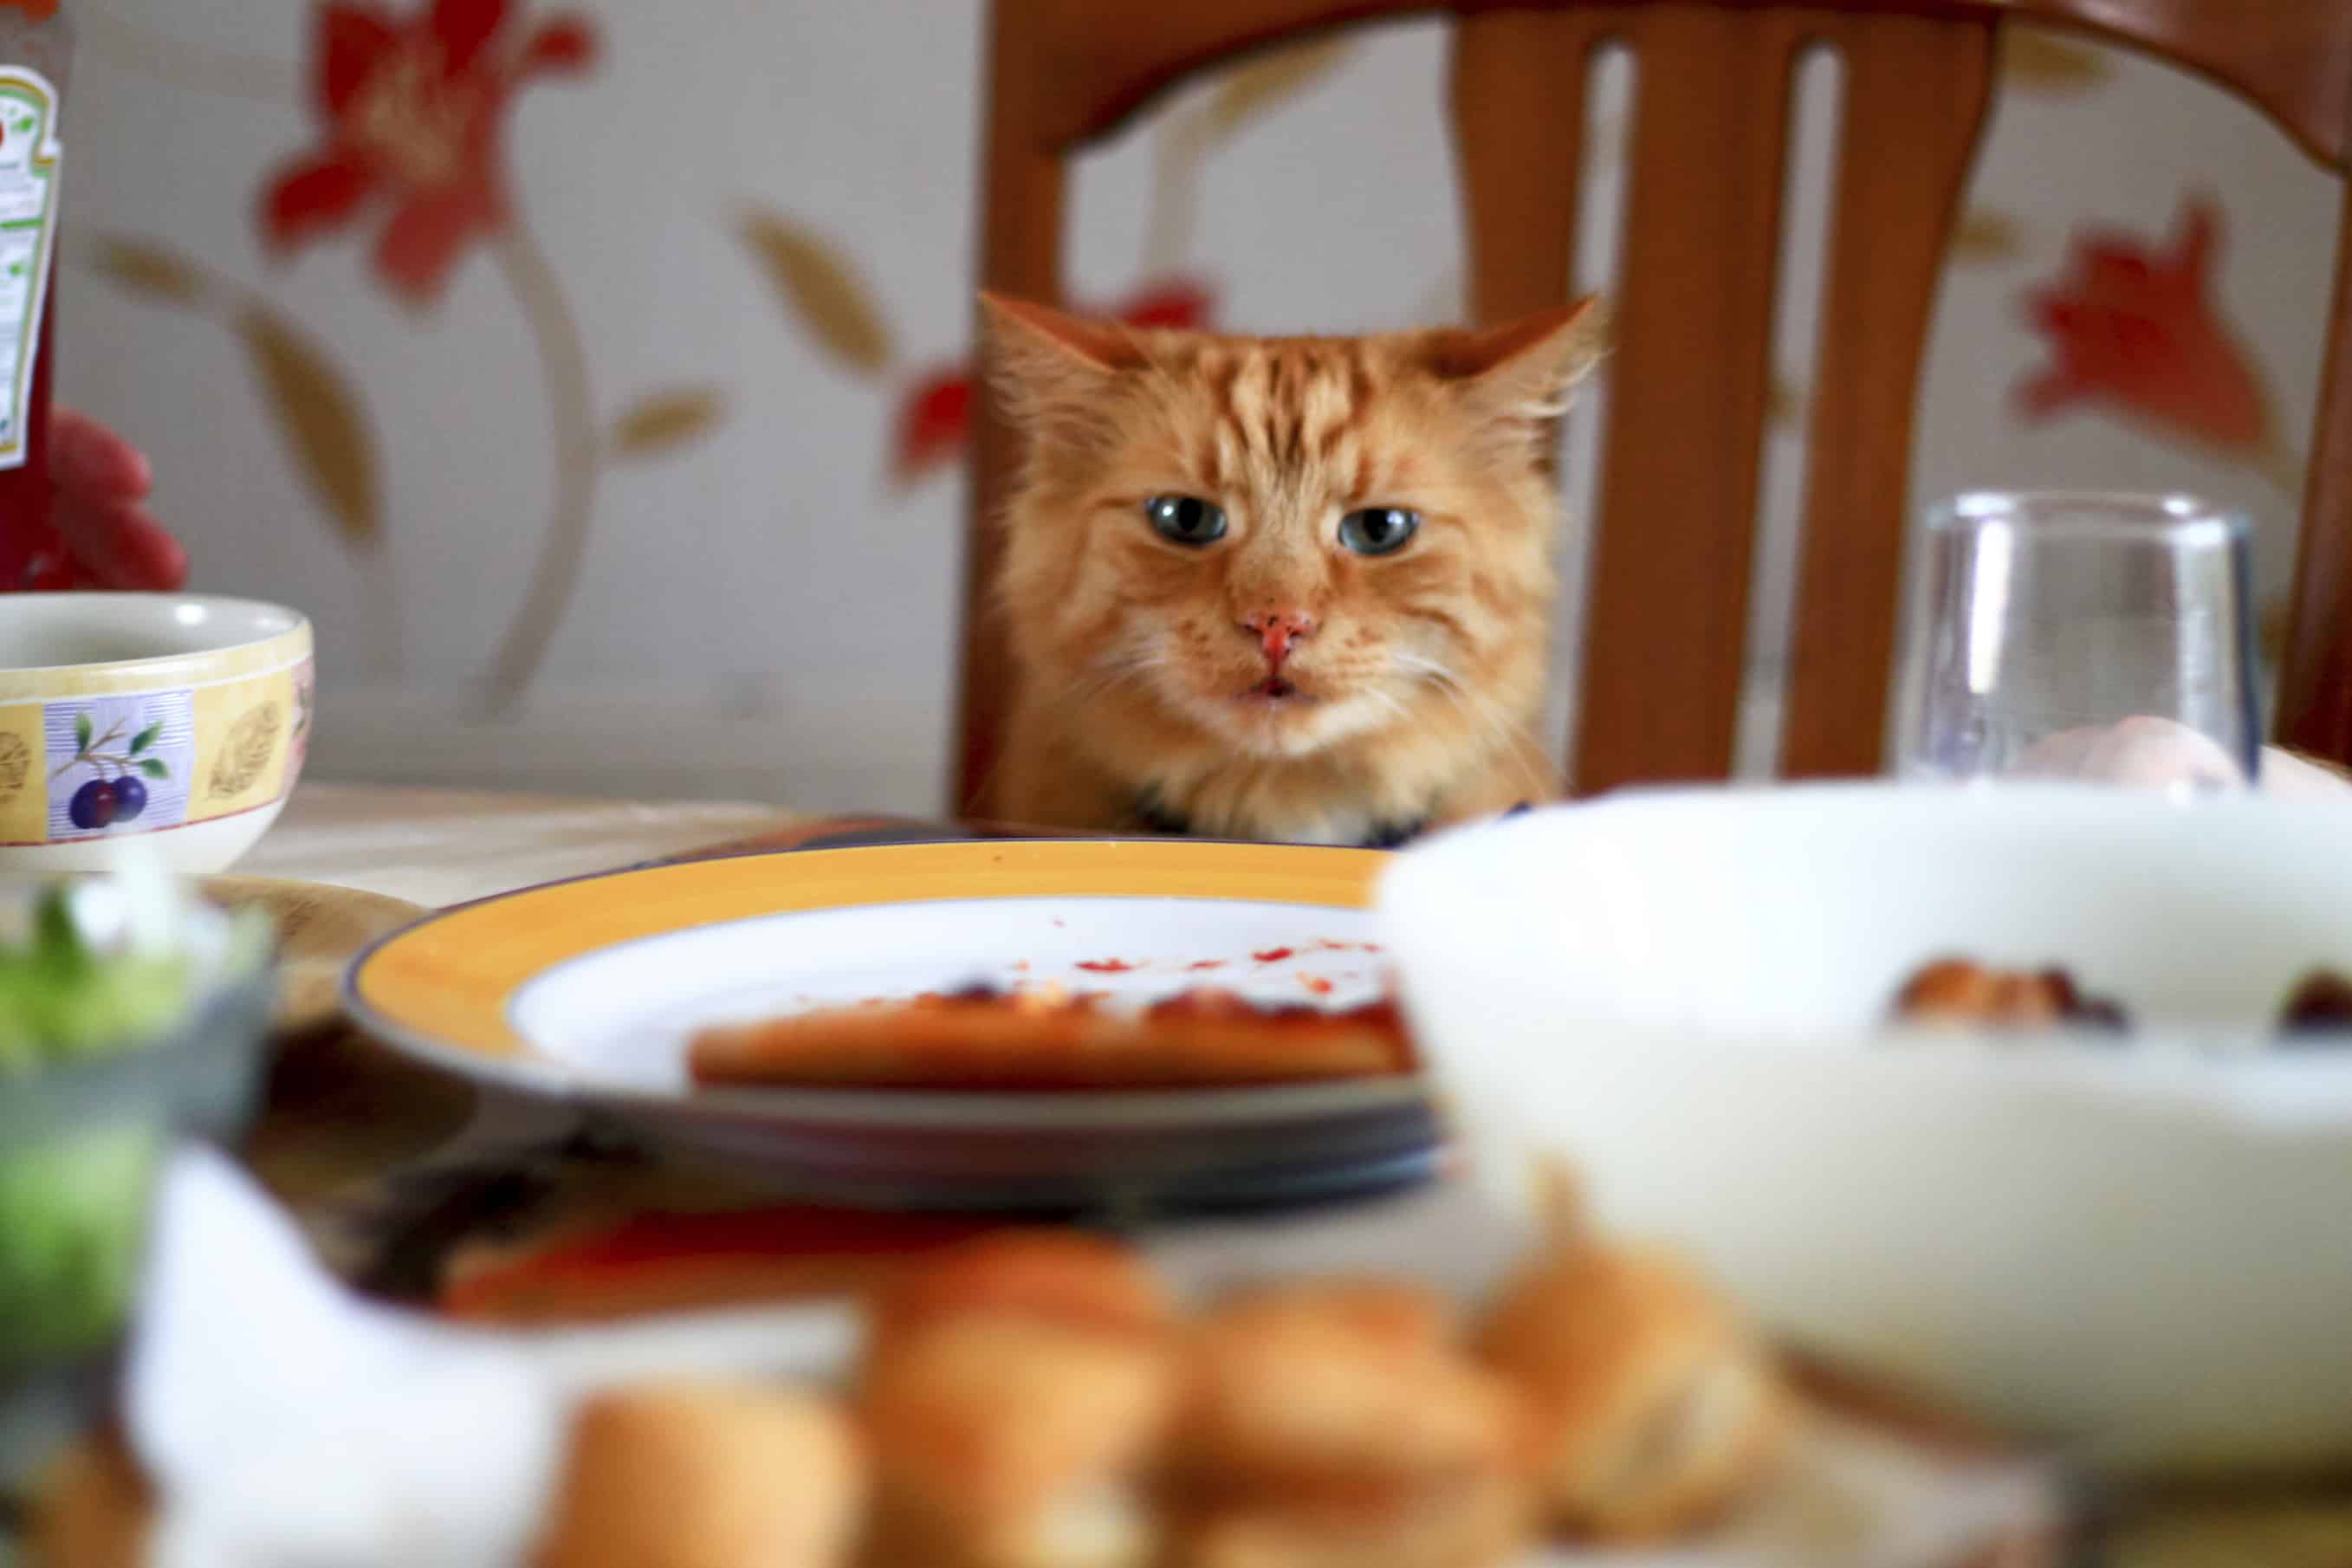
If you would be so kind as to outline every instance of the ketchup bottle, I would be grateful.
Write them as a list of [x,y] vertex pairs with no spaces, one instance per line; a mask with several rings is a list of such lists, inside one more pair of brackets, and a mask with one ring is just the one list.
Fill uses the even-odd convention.
[[0,591],[71,586],[72,563],[54,526],[48,443],[55,347],[56,265],[60,165],[59,124],[71,59],[73,33],[59,0],[0,0]]

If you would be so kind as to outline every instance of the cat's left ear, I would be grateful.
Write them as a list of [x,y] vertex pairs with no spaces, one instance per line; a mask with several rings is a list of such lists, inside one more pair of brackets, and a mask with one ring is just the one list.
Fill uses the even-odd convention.
[[1572,388],[1589,374],[1607,351],[1608,328],[1606,306],[1595,296],[1491,329],[1436,334],[1431,343],[1433,367],[1442,378],[1456,384],[1497,422],[1546,425],[1565,412]]

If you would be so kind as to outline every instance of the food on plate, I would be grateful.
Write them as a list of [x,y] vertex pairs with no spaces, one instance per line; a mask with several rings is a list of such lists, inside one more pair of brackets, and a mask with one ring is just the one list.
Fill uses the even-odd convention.
[[1180,1320],[1173,1299],[1134,1248],[1078,1231],[1040,1229],[1001,1232],[946,1250],[873,1299],[857,1400],[874,1453],[879,1486],[869,1562],[919,1568],[1117,1568],[1152,1562],[1163,1539],[1150,1490],[1180,1390]]
[[857,1396],[878,1480],[869,1563],[934,1568],[1483,1568],[1513,1561],[1546,1527],[1566,1535],[1634,1538],[1667,1535],[1708,1521],[1766,1479],[1793,1427],[1794,1397],[1769,1352],[1705,1282],[1665,1256],[1612,1247],[1582,1234],[1555,1205],[1559,1238],[1511,1284],[1475,1335],[1430,1290],[1399,1280],[1339,1278],[1256,1287],[1191,1314],[1178,1309],[1139,1255],[1112,1240],[1064,1232],[1003,1232],[934,1256],[876,1300]]
[[545,1568],[835,1568],[852,1560],[864,1509],[866,1481],[860,1440],[842,1410],[812,1395],[755,1386],[682,1384],[626,1388],[591,1398],[577,1414],[540,1563]]
[[1186,1398],[1171,1454],[1180,1563],[1190,1568],[1286,1568],[1289,1565],[1394,1563],[1409,1568],[1470,1568],[1507,1560],[1532,1539],[1536,1519],[1528,1471],[1528,1414],[1516,1390],[1468,1355],[1451,1310],[1423,1289],[1388,1282],[1333,1280],[1250,1292],[1210,1312],[1194,1334],[1188,1357]]
[[1687,1530],[1720,1515],[1766,1479],[1790,1435],[1795,1400],[1774,1357],[1723,1298],[1676,1258],[1659,1252],[1617,1246],[1566,1230],[1549,1251],[1506,1285],[1475,1338],[1478,1355],[1518,1389],[1532,1408],[1538,1489],[1547,1522],[1560,1531],[1613,1540],[1651,1540]]
[[1518,1465],[1527,1446],[1527,1414],[1514,1389],[1467,1354],[1451,1310],[1432,1293],[1412,1285],[1370,1280],[1335,1280],[1252,1291],[1216,1308],[1199,1324],[1190,1351],[1185,1406],[1176,1438],[1176,1463],[1188,1474],[1281,1492],[1324,1484],[1363,1487],[1508,1472]]
[[1178,1344],[1172,1335],[1112,1330],[985,1307],[923,1321],[879,1341],[860,1378],[859,1405],[875,1458],[878,1490],[868,1561],[915,1568],[1140,1568],[1157,1556],[1161,1534],[1149,1489],[1179,1390]]
[[[1552,1240],[1507,1287],[1474,1333],[1449,1300],[1406,1279],[1340,1277],[1259,1284],[1201,1306],[1181,1300],[1136,1247],[1072,1229],[1006,1229],[926,1249],[866,1300],[865,1346],[840,1394],[765,1382],[666,1379],[612,1386],[577,1401],[528,1560],[532,1568],[1488,1568],[1522,1561],[1539,1535],[1652,1536],[1698,1527],[1763,1479],[1791,1426],[1792,1398],[1773,1361],[1706,1283],[1670,1259],[1590,1237],[1564,1184],[1552,1183]],[[93,1494],[89,1507],[143,1508],[114,1475],[61,1475]]]
[[757,1022],[705,1028],[689,1044],[688,1070],[699,1084],[1034,1090],[1234,1086],[1386,1076],[1412,1070],[1411,1053],[1398,1010],[1391,1000],[1336,1012],[1304,1005],[1263,1005],[1227,991],[1195,987],[1134,1012],[1048,988],[1010,993],[984,984],[889,1005],[827,1008]]
[[1956,957],[1930,963],[1913,973],[1898,993],[1892,1010],[1899,1020],[1912,1024],[1962,1025],[2007,1029],[2064,1026],[2119,1030],[2128,1027],[2126,1016],[2114,1002],[2084,995],[2069,973],[2057,967],[2035,972],[1995,968]]
[[1534,1533],[1528,1489],[1520,1478],[1489,1474],[1445,1485],[1266,1497],[1188,1515],[1180,1528],[1171,1560],[1181,1568],[1493,1568],[1519,1560]]
[[2291,1036],[2316,1033],[2332,1033],[2352,1028],[2352,983],[2335,972],[2323,970],[2312,973],[2300,983],[2284,1005],[2279,1026],[2281,1032]]
[[1075,1229],[1037,1228],[998,1231],[948,1248],[875,1298],[868,1311],[868,1339],[875,1347],[942,1320],[977,1312],[1024,1317],[1076,1329],[1152,1337],[1173,1333],[1181,1321],[1171,1292],[1134,1248],[1111,1239]]

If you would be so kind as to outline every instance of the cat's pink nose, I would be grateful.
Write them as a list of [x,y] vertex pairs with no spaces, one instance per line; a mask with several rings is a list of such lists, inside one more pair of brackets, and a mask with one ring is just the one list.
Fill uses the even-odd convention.
[[1317,626],[1312,617],[1298,612],[1266,612],[1251,615],[1242,622],[1243,628],[1259,639],[1265,656],[1270,667],[1278,668],[1289,655],[1295,644],[1312,635]]

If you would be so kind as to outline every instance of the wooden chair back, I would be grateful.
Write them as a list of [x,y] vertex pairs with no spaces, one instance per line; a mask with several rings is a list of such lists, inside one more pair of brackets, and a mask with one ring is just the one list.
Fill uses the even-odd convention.
[[[1059,305],[1066,161],[1119,129],[1158,94],[1249,51],[1377,19],[1453,13],[1452,110],[1475,318],[1485,323],[1567,301],[1575,248],[1587,63],[1603,43],[1629,46],[1643,83],[1629,137],[1608,426],[1599,479],[1573,784],[1581,793],[1634,782],[1721,779],[1730,773],[1740,700],[1795,66],[1800,51],[1821,44],[1843,57],[1844,106],[1829,225],[1794,620],[1782,718],[1781,771],[1791,777],[1876,772],[1896,636],[1917,383],[1935,290],[1991,97],[1999,28],[2012,19],[2062,25],[2173,61],[2246,98],[2321,163],[2343,173],[2352,132],[2352,0],[1186,0],[1179,5],[1109,5],[1096,0],[994,0],[990,37],[979,284],[1004,293]],[[2278,731],[2288,744],[2352,761],[2352,203],[2347,203],[2284,672]],[[991,407],[980,415],[967,555],[958,805],[982,810],[1010,672],[986,592],[997,558],[994,517],[1016,449]]]

